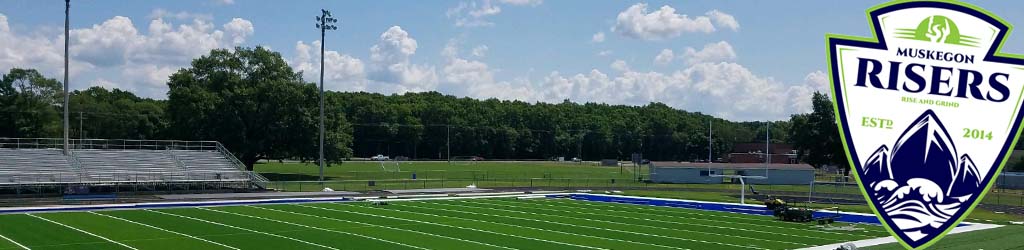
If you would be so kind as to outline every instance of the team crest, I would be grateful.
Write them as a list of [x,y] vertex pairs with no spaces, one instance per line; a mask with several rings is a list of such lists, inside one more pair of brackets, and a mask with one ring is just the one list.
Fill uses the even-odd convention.
[[961,3],[917,1],[885,4],[867,11],[874,38],[860,38],[828,34],[827,41],[833,102],[843,142],[849,159],[865,197],[886,228],[906,247],[915,249],[929,247],[962,221],[983,197],[1006,162],[1019,134],[1023,111],[1021,106],[1024,95],[1024,60],[1021,56],[1003,54],[998,51],[1012,26],[982,9]]

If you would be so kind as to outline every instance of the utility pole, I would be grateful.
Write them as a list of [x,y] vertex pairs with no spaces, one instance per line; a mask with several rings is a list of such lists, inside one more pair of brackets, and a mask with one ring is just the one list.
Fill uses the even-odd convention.
[[63,152],[65,155],[69,155],[69,116],[68,111],[69,107],[69,71],[68,67],[69,63],[68,49],[69,35],[69,20],[70,0],[65,0],[66,4],[65,15],[65,32],[64,56],[64,75],[63,90],[64,94],[63,117]]
[[315,25],[321,32],[321,37],[320,41],[321,45],[320,76],[320,94],[319,107],[320,111],[319,130],[319,181],[322,183],[324,179],[324,168],[325,164],[324,149],[325,132],[324,123],[324,60],[325,34],[327,30],[335,30],[338,28],[334,24],[338,20],[332,17],[329,11],[322,9],[322,15],[315,18],[319,23]]
[[450,145],[450,124],[448,125],[446,125],[446,156],[448,164],[451,165]]
[[771,161],[770,146],[770,135],[769,137],[770,131],[770,121],[769,121],[767,122],[766,123],[766,148],[765,152],[766,154],[765,171],[765,176],[767,176],[769,166]]
[[80,119],[79,129],[80,135],[79,140],[84,139],[84,135],[83,124],[83,112],[79,112],[80,114]]
[[708,163],[712,163],[712,121],[709,119],[708,125],[709,129],[709,133],[708,137],[709,141],[708,146]]

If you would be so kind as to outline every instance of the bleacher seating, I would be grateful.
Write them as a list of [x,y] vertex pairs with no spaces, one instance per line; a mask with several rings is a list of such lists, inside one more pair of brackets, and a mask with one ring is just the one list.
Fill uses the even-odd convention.
[[0,148],[0,183],[13,183],[17,182],[36,183],[47,183],[74,182],[80,180],[80,172],[69,164],[68,158],[64,155],[61,150],[51,149],[8,149]]
[[[183,142],[173,141],[171,146],[163,145],[153,146],[147,142],[130,145],[123,142],[106,142],[100,146],[86,145],[88,149],[72,149],[70,155],[64,155],[61,149],[53,149],[51,145],[39,144],[41,148],[3,148],[0,142],[0,185],[63,183],[103,184],[120,183],[161,183],[224,182],[262,182],[267,180],[256,174],[245,170],[238,161],[215,142]],[[21,142],[15,146],[24,147],[27,143]],[[206,143],[199,146],[195,143]]]

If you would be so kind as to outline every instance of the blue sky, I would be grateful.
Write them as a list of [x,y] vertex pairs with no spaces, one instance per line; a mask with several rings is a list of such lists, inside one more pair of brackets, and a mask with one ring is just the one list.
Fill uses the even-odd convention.
[[[397,93],[434,90],[459,96],[550,102],[572,101],[638,105],[659,101],[678,108],[700,111],[736,120],[784,119],[791,114],[809,111],[809,93],[826,89],[824,34],[835,33],[865,36],[869,34],[864,10],[880,2],[856,1],[607,1],[503,0],[409,1],[279,1],[213,0],[169,1],[105,1],[83,0],[72,2],[72,89],[100,86],[128,89],[147,97],[166,98],[166,77],[209,49],[262,45],[279,52],[297,70],[303,70],[308,81],[317,80],[319,34],[313,23],[321,8],[330,9],[339,20],[339,30],[327,33],[327,87],[334,90]],[[61,78],[63,1],[7,1],[0,10],[0,71],[15,67],[37,68],[52,78]],[[1013,24],[1024,24],[1024,1],[981,1],[971,2],[996,14]],[[1011,34],[1005,52],[1024,53],[1024,38]]]

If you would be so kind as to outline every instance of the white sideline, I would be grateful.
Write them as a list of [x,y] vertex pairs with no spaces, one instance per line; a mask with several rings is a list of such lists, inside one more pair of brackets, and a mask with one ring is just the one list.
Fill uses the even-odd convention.
[[[661,238],[665,238],[686,241],[729,246],[742,248],[763,249],[767,248],[745,246],[726,243],[705,241],[701,240],[662,235],[642,233],[593,226],[579,225],[550,221],[546,221],[534,219],[503,215],[490,214],[489,216],[516,219],[549,223],[567,226],[594,229],[622,233],[649,236]],[[497,209],[482,207],[476,207],[457,205],[434,203],[429,203],[431,204],[469,208],[487,209],[491,210],[530,214],[531,213],[508,210]],[[555,217],[561,217],[575,219],[590,220],[588,219],[553,215],[549,215]],[[478,213],[468,212],[463,212],[473,214],[484,215]],[[454,211],[456,210],[440,209],[438,210]],[[627,224],[625,223],[615,223],[618,224]]]
[[406,244],[377,238],[358,234],[354,233],[334,230],[290,222],[273,219],[257,216],[224,211],[205,208],[200,207],[196,209],[240,216],[270,221],[285,224],[318,230],[354,236],[398,245],[407,247],[412,248],[424,250],[429,250],[431,249]]
[[147,227],[158,230],[175,234],[182,236],[221,246],[227,248],[237,250],[241,250],[241,249],[223,244],[218,242],[211,241],[194,236],[162,228],[142,223],[110,215],[102,214],[90,211],[88,213],[101,216],[119,220],[130,223]]
[[276,237],[299,242],[302,243],[319,247],[336,250],[341,250],[334,248],[314,243],[285,236],[276,234],[259,231],[240,227],[225,224],[187,216],[146,209],[145,211],[161,214],[182,218],[189,219],[206,223],[227,227],[250,232]]
[[596,247],[580,245],[570,243],[540,239],[523,236],[507,234],[496,232],[472,228],[463,227],[437,223],[422,221],[418,221],[409,219],[394,217],[350,211],[333,209],[313,206],[299,205],[295,206],[299,206],[319,209],[333,211],[351,213],[375,217],[379,217],[400,220],[420,223],[461,229],[486,233],[531,240],[571,246],[591,249],[610,250],[605,248]]
[[[605,216],[633,220],[652,221],[662,223],[698,226],[732,230],[741,231],[748,231],[758,233],[781,235],[792,237],[804,238],[825,239],[814,237],[803,237],[799,235],[795,235],[780,233],[753,230],[741,228],[736,228],[689,223],[670,221],[655,220],[644,218],[621,216],[610,214],[588,213],[584,212],[562,211],[551,209],[527,207],[511,205],[506,205],[510,207],[536,209],[546,211],[563,212],[577,214],[590,215]],[[745,239],[796,245],[802,245],[806,246],[811,244],[774,240],[762,238],[750,237],[734,235],[725,235],[716,233],[681,229],[675,229],[673,230],[684,231],[697,233],[731,237]],[[639,224],[626,223],[607,221],[603,221],[608,223],[630,225],[665,230],[672,230],[674,229]],[[494,200],[493,202],[500,202],[504,204],[507,202]],[[468,202],[472,204],[481,204],[483,203]],[[544,215],[559,216],[561,215],[553,215],[544,213]],[[582,218],[580,219],[594,221],[591,219]],[[577,208],[582,209],[593,210],[585,208]],[[537,204],[543,206],[551,206],[545,205]],[[494,205],[492,204],[484,204],[487,205]],[[786,228],[789,229],[796,229],[794,228]]]
[[419,231],[385,226],[355,221],[351,221],[342,219],[334,218],[296,212],[275,209],[259,207],[255,206],[246,206],[248,207],[261,209],[285,213],[306,216],[316,218],[352,223],[373,227],[377,227],[408,232],[410,232],[436,237],[471,243],[483,245],[498,248],[513,250],[517,250],[519,249],[490,244],[486,243],[463,239],[440,235]]
[[23,249],[27,250],[31,250],[31,249],[9,238],[0,234],[0,238],[2,238],[10,242]]
[[[580,237],[593,238],[621,242],[644,245],[681,250],[692,250],[687,248],[683,248],[661,245],[649,243],[610,238],[597,236],[572,233],[554,230],[530,227],[519,225],[509,224],[497,222],[472,219],[426,213],[400,210],[390,210],[395,211],[408,213],[424,215],[443,218],[457,219],[498,225],[542,231],[576,236]],[[449,211],[451,210],[441,209],[418,207],[424,209]],[[465,212],[471,214],[475,214],[477,213]],[[401,207],[406,205],[397,205]],[[453,211],[457,213],[461,211]]]
[[[860,248],[898,242],[895,238],[890,236],[891,237],[885,237],[855,241],[850,242],[838,243],[820,246],[798,249],[796,250],[834,250],[847,243],[851,243]],[[977,223],[955,228],[949,233],[949,235],[974,231],[992,229],[1002,227],[1002,225],[984,224]]]
[[71,226],[67,225],[54,221],[31,214],[26,214],[29,216],[55,224],[83,233],[90,235],[118,245],[125,247],[129,249],[138,250],[138,249],[116,241],[114,241],[108,238],[91,233]]

